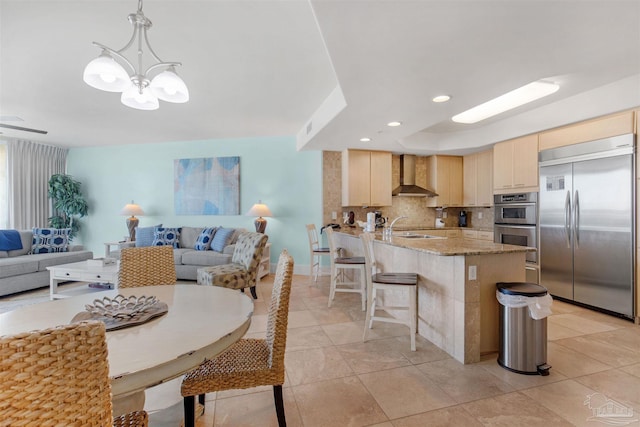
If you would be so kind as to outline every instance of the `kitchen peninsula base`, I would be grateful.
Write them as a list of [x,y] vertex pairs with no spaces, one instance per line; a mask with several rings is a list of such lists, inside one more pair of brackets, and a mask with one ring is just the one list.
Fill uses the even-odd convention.
[[[393,238],[391,242],[376,240],[374,246],[376,260],[383,271],[414,272],[418,274],[418,334],[440,347],[461,363],[474,363],[480,361],[480,355],[498,351],[498,318],[499,308],[495,293],[497,282],[525,281],[525,251],[521,247],[476,241],[469,239],[442,239],[436,244],[426,241],[416,242],[412,239]],[[360,239],[354,235],[336,233],[338,245],[346,250],[349,256],[362,254]],[[384,294],[385,304],[400,303],[401,296],[388,291]]]

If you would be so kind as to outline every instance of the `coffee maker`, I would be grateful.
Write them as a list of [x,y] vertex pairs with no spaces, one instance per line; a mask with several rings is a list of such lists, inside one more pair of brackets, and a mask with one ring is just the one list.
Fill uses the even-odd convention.
[[459,227],[467,227],[467,215],[465,211],[460,211],[458,220],[459,224]]
[[374,211],[375,217],[375,223],[377,228],[384,227],[386,220],[383,216],[382,218],[382,213],[379,211]]

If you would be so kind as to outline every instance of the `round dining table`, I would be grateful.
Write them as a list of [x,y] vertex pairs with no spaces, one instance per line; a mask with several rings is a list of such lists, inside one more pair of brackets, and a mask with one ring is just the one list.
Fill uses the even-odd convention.
[[240,339],[249,328],[253,311],[253,301],[247,296],[235,290],[212,286],[195,285],[171,285],[124,288],[23,306],[12,311],[0,314],[0,335],[5,335],[68,324],[79,313],[85,311],[85,305],[106,297],[114,298],[118,293],[126,297],[154,296],[169,307],[167,313],[141,324],[107,332],[109,370],[114,404],[114,414],[121,412],[118,408],[132,406],[121,403],[141,394],[144,403],[144,390],[175,378],[193,369],[206,359],[214,357]]

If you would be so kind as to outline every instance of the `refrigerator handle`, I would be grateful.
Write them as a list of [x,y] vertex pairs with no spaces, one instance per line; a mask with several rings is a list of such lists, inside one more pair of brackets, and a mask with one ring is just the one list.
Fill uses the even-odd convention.
[[571,245],[571,202],[571,195],[569,190],[566,194],[565,205],[565,226],[564,224],[565,232],[566,242],[568,249]]
[[579,245],[579,241],[580,219],[580,212],[579,195],[578,190],[575,190],[574,197],[574,229],[576,245],[577,246]]

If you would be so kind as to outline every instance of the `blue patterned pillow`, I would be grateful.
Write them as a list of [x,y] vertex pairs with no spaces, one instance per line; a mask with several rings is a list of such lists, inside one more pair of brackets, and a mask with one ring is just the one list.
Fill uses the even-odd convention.
[[154,229],[162,226],[162,224],[157,224],[159,225],[148,227],[136,227],[136,236],[135,247],[143,247],[152,246],[154,238]]
[[236,229],[230,228],[221,228],[223,227],[217,229],[214,235],[213,240],[211,244],[211,249],[218,252],[222,252],[229,241],[232,237]]
[[33,235],[31,252],[34,254],[46,253],[67,252],[68,248],[70,229],[38,228],[33,228],[32,231]]
[[179,248],[179,240],[180,232],[181,228],[156,227],[154,230],[154,238],[151,246],[162,246],[166,245],[175,248]]
[[204,228],[202,231],[195,244],[194,249],[200,251],[204,251],[210,249],[213,238],[216,231],[217,227],[212,227],[210,228]]

